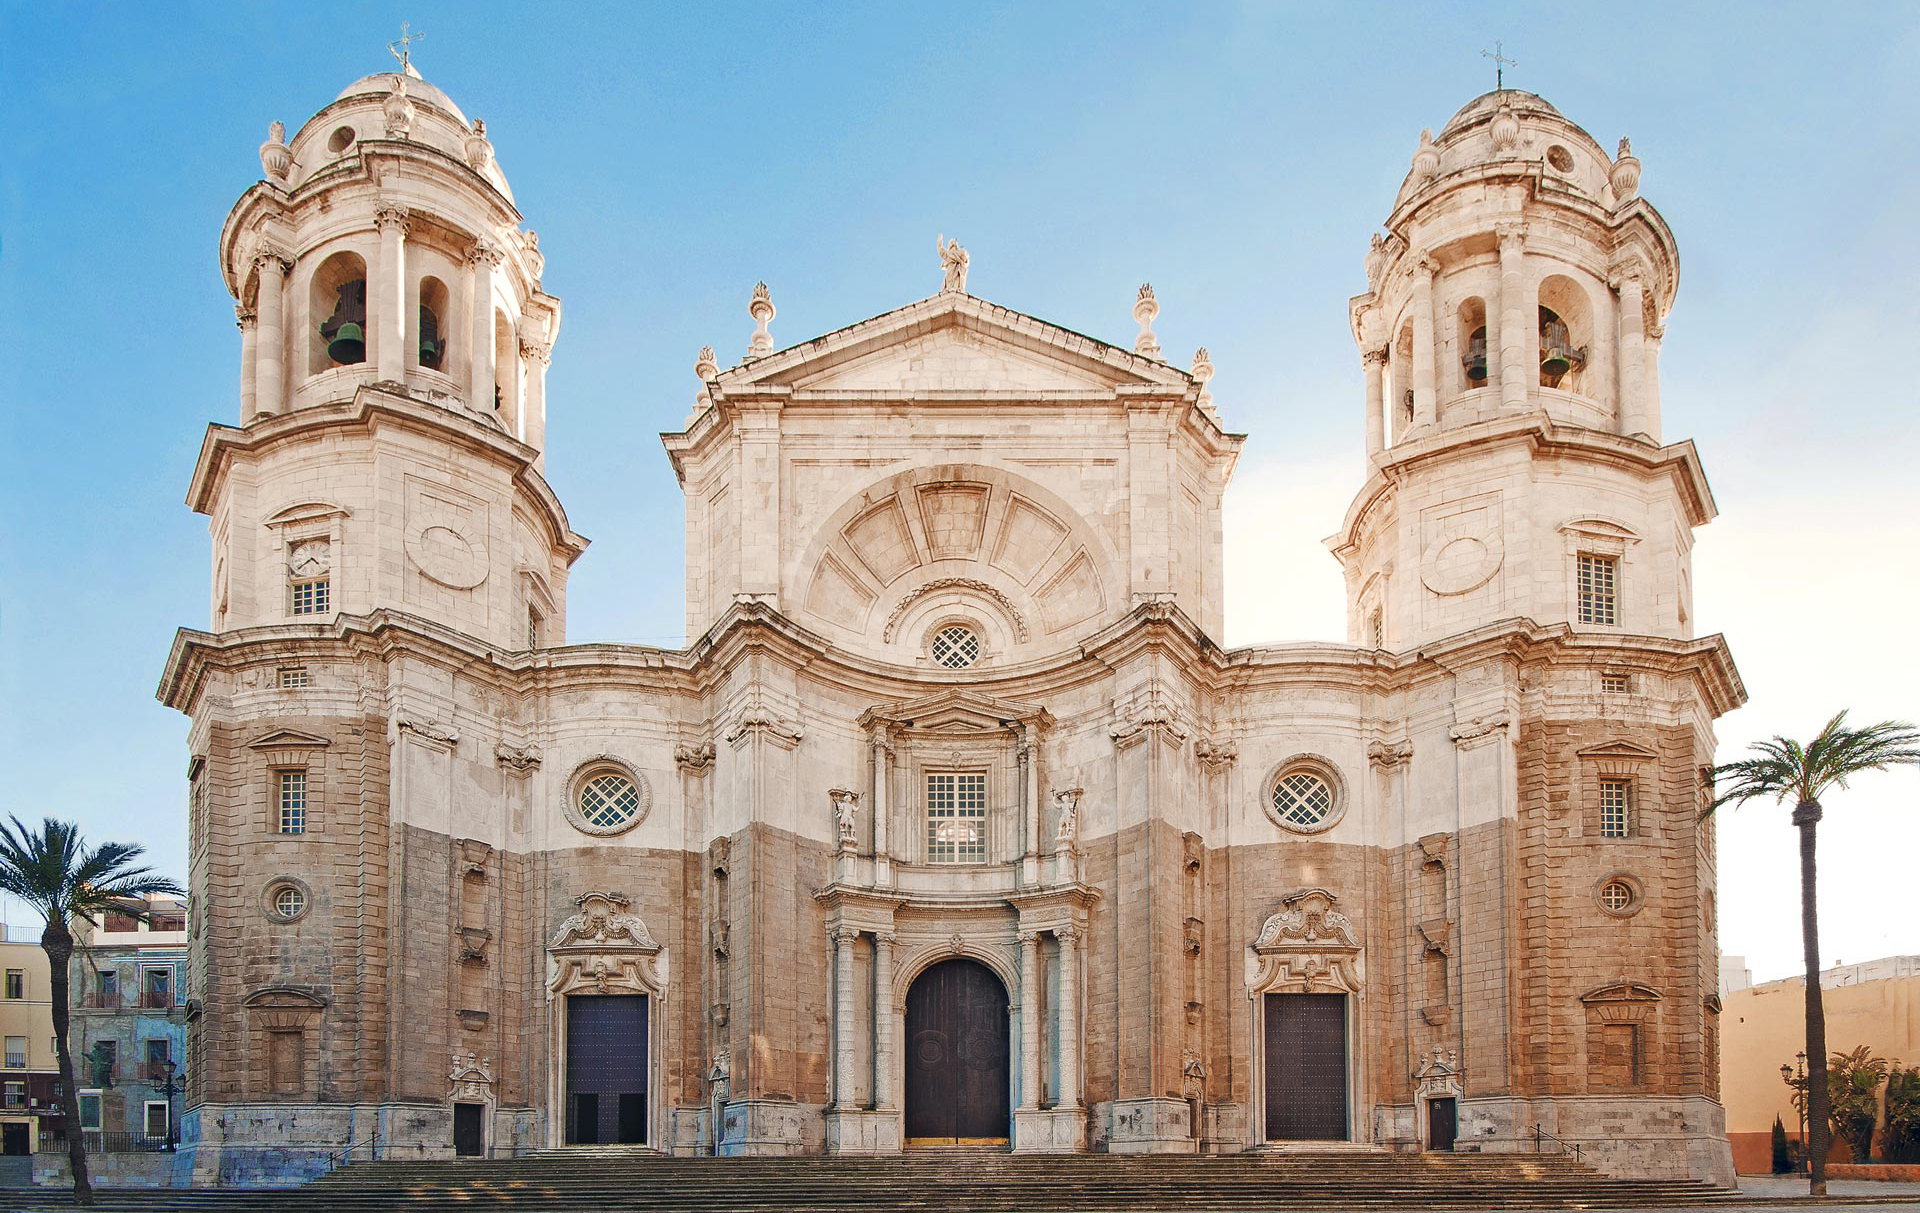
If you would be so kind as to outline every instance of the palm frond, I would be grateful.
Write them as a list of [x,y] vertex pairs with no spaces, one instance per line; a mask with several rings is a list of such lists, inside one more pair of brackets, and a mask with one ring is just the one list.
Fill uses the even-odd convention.
[[1846,728],[1846,710],[1836,713],[1805,746],[1783,735],[1755,743],[1749,748],[1753,756],[1714,768],[1713,777],[1718,793],[1700,815],[1703,819],[1721,806],[1762,799],[1800,803],[1816,801],[1830,788],[1846,788],[1849,778],[1867,770],[1882,770],[1901,763],[1920,763],[1920,733],[1904,721],[1883,721],[1856,729]]

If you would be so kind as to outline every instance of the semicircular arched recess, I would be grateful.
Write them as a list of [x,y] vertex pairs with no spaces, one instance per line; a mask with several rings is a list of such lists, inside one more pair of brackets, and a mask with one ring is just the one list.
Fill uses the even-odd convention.
[[883,479],[844,500],[819,529],[792,574],[805,615],[907,664],[920,660],[925,622],[934,618],[969,618],[985,632],[987,665],[1022,650],[1041,652],[1080,637],[1107,620],[1119,583],[1113,551],[1106,539],[1063,499],[1024,476],[988,465],[950,464],[909,470]]

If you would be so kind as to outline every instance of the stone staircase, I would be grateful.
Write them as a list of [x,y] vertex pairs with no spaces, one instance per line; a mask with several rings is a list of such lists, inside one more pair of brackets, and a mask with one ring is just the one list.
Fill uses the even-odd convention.
[[[93,1207],[104,1210],[217,1210],[383,1213],[431,1209],[770,1211],[793,1213],[1046,1213],[1051,1210],[1210,1213],[1259,1210],[1664,1208],[1715,1203],[1732,1195],[1696,1182],[1610,1179],[1566,1156],[1544,1154],[1253,1153],[1222,1157],[1073,1155],[1040,1156],[981,1151],[928,1151],[888,1157],[675,1159],[628,1149],[550,1150],[513,1159],[357,1162],[293,1190],[103,1191]],[[0,1208],[52,1209],[69,1203],[61,1193],[49,1192],[0,1196]]]

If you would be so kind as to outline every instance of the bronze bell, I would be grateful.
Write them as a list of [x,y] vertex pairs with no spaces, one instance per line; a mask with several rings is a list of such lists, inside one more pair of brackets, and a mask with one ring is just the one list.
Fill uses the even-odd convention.
[[364,334],[360,325],[352,322],[344,322],[336,329],[327,347],[329,357],[337,364],[350,364],[363,362],[365,358]]
[[1542,354],[1541,371],[1543,375],[1557,378],[1571,370],[1577,355],[1571,346],[1570,334],[1565,323],[1554,318],[1542,326]]
[[1466,377],[1471,384],[1478,385],[1482,384],[1488,379],[1488,366],[1486,344],[1486,330],[1482,328],[1475,331],[1468,341],[1466,354],[1463,360]]
[[440,340],[437,328],[437,318],[431,309],[424,305],[419,308],[419,341],[418,358],[420,366],[437,370],[441,365],[445,352],[445,343]]

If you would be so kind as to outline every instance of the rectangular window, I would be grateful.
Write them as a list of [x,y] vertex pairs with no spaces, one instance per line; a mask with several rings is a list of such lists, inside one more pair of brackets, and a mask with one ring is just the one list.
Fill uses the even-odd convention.
[[169,1105],[163,1101],[146,1101],[145,1106],[145,1136],[150,1139],[164,1139],[168,1137],[169,1121]]
[[186,929],[185,917],[178,912],[155,909],[150,912],[149,927],[151,932],[180,932]]
[[4,1098],[5,1106],[12,1108],[18,1108],[24,1106],[26,1102],[26,1082],[9,1082],[4,1083]]
[[118,1001],[118,973],[114,970],[99,970],[97,974],[98,1005],[105,1007],[115,1007]]
[[139,922],[135,916],[124,911],[109,910],[105,917],[103,930],[110,932],[134,932],[138,930]]
[[1629,684],[1627,676],[1622,674],[1603,674],[1601,680],[1601,689],[1603,693],[1614,694],[1624,694],[1629,692]]
[[527,614],[527,645],[530,650],[540,647],[541,618],[538,612],[530,607]]
[[291,613],[295,615],[324,614],[329,611],[329,578],[291,582]]
[[306,772],[302,770],[278,772],[278,832],[282,834],[303,834],[306,830]]
[[99,1130],[101,1126],[101,1093],[97,1091],[81,1091],[78,1095],[79,1111],[82,1130]]
[[1577,558],[1578,602],[1578,620],[1581,624],[1611,626],[1617,625],[1617,558],[1581,553]]
[[151,968],[143,970],[143,1005],[152,1008],[170,1008],[173,1004],[173,971],[171,967]]
[[96,1043],[86,1055],[91,1063],[92,1076],[94,1085],[103,1087],[111,1086],[114,1080],[117,1061],[117,1041],[105,1040]]
[[977,863],[986,861],[986,775],[982,772],[937,772],[927,774],[926,805],[929,862],[936,863]]
[[1600,785],[1600,835],[1606,838],[1626,838],[1629,833],[1630,803],[1630,780],[1603,780]]
[[4,1041],[4,1064],[7,1069],[25,1069],[28,1064],[28,1044],[26,1036],[5,1036]]
[[304,688],[310,685],[307,667],[285,667],[278,670],[278,681],[281,689],[291,689]]
[[22,1000],[26,997],[25,988],[25,977],[24,970],[18,969],[7,969],[5,973],[5,999],[10,1000]]

